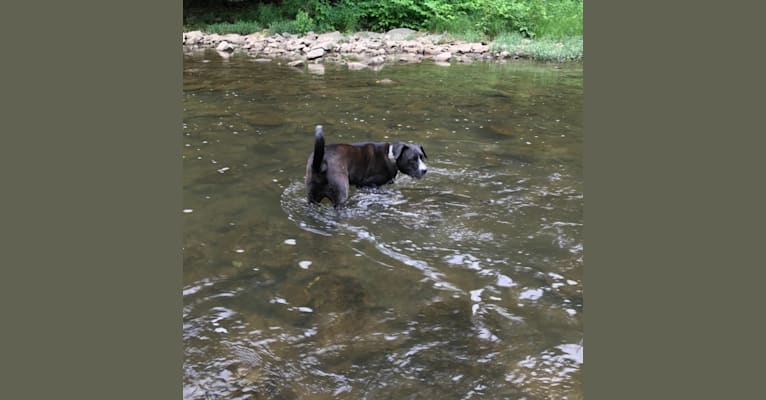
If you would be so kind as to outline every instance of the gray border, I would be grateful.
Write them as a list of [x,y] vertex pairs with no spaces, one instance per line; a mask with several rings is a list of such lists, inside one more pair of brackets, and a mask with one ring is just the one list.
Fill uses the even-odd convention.
[[180,155],[182,58],[181,53],[181,1],[138,4],[134,2],[24,3],[3,4],[1,12],[5,42],[2,77],[3,85],[2,204],[3,246],[0,309],[3,320],[2,360],[4,375],[0,398],[63,398],[102,399],[179,398],[181,393],[181,170]]
[[[697,2],[587,4],[585,45],[586,141],[585,168],[586,339],[585,386],[588,399],[694,398],[699,399],[750,398],[744,395],[761,382],[756,377],[762,366],[745,366],[748,359],[759,360],[754,351],[762,353],[762,330],[750,326],[763,315],[760,297],[762,281],[755,276],[762,270],[763,256],[757,253],[762,245],[763,211],[764,197],[752,193],[763,188],[763,146],[744,144],[742,134],[751,140],[761,138],[763,122],[753,120],[763,115],[762,91],[756,90],[763,65],[746,56],[761,46],[756,11],[737,6],[705,6]],[[757,97],[738,104],[749,92]],[[749,116],[754,128],[743,126]]]

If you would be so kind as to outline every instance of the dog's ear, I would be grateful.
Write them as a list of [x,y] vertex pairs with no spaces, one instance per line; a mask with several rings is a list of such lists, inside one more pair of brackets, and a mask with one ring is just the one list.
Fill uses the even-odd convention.
[[424,149],[422,145],[418,145],[424,157],[425,158],[427,159],[428,158]]
[[399,142],[395,142],[397,143],[390,143],[389,145],[389,149],[388,156],[392,161],[396,161],[400,156],[403,150],[405,145]]

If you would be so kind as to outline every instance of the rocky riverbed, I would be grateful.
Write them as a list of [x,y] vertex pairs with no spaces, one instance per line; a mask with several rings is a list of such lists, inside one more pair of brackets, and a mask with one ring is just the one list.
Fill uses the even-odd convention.
[[445,35],[420,33],[416,31],[402,28],[389,31],[385,33],[359,32],[352,34],[344,34],[337,32],[317,34],[310,32],[305,35],[255,33],[248,35],[229,34],[225,35],[207,34],[200,31],[183,32],[183,45],[187,50],[213,48],[223,57],[228,57],[237,52],[245,53],[264,61],[275,59],[287,59],[290,65],[317,64],[328,62],[344,64],[351,69],[376,68],[388,64],[420,62],[426,60],[442,65],[453,63],[470,63],[478,61],[502,61],[519,58],[520,54],[512,54],[506,51],[492,51],[487,43],[473,43],[453,39]]

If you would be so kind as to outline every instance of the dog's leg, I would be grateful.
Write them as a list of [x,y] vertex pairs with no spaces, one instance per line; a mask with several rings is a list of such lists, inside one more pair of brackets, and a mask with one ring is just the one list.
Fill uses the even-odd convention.
[[329,196],[336,209],[337,208],[345,208],[348,199],[349,187],[348,177],[344,176],[338,177],[333,177],[328,180],[329,187],[332,188]]

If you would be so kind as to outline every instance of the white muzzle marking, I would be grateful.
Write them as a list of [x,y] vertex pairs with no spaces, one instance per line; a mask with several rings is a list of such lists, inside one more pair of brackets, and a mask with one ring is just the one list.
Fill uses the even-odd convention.
[[419,159],[419,162],[418,167],[419,171],[423,172],[427,170],[427,166],[426,165],[422,160],[423,159]]

